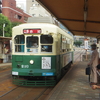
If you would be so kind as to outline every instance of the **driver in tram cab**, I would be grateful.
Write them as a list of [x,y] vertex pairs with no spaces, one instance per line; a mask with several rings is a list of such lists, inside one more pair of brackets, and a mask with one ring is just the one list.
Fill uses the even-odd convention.
[[30,52],[35,52],[33,53],[37,52],[37,49],[35,49],[39,47],[38,46],[36,42],[35,41],[31,47]]
[[32,43],[34,44],[30,47],[33,48],[37,48],[38,47],[37,43]]

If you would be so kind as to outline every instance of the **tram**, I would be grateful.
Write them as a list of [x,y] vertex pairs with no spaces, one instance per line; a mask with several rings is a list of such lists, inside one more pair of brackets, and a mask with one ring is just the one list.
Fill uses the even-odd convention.
[[26,24],[21,24],[18,26],[13,27],[12,32],[12,80],[14,84],[22,86],[53,86],[57,84],[57,83],[60,79],[62,75],[64,70],[69,67],[69,66],[73,61],[73,37],[57,26],[53,24],[47,23],[24,23]]

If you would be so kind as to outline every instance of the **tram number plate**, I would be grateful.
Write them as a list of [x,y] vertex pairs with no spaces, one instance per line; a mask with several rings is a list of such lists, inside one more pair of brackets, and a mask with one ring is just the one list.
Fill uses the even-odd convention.
[[16,72],[12,71],[12,75],[18,75],[18,72]]

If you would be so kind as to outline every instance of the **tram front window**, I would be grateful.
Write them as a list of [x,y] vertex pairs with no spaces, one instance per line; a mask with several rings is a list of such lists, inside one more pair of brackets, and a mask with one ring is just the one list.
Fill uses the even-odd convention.
[[41,35],[41,41],[40,39],[41,43],[42,44],[52,44],[53,43],[53,39],[51,35]]
[[24,49],[25,45],[24,47],[25,39],[24,35],[17,35],[14,39],[15,48],[15,52],[24,52]]
[[40,39],[41,45],[41,52],[52,52],[52,49],[53,39],[51,35],[41,35]]
[[31,52],[36,53],[38,52],[38,37],[34,36],[28,36],[26,40],[27,40],[27,46],[26,44],[27,50],[27,52]]

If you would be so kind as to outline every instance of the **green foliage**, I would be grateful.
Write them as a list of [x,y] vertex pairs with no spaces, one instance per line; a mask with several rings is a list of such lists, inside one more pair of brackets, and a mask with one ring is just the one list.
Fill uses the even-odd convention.
[[8,18],[1,14],[0,15],[0,36],[3,36],[3,26],[5,23],[4,32],[4,36],[7,37],[11,37],[12,35],[11,27],[11,23],[8,19]]
[[20,24],[22,23],[20,22],[12,22],[12,29],[15,25],[16,26]]
[[76,40],[74,43],[74,45],[81,47],[79,46],[83,43],[80,41]]
[[18,22],[10,22],[10,20],[7,20],[9,19],[5,16],[1,14],[0,15],[0,36],[3,36],[3,26],[5,23],[4,32],[4,37],[12,37],[12,27],[16,26],[22,23]]

